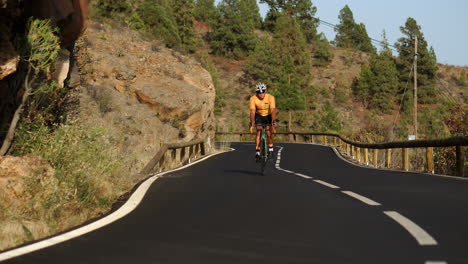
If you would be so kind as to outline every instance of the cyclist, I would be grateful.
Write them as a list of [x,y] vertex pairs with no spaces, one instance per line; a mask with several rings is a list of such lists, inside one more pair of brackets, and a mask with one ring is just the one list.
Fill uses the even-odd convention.
[[260,156],[260,141],[262,126],[262,124],[266,125],[266,131],[269,150],[268,151],[268,155],[272,156],[273,150],[273,138],[272,134],[270,130],[271,126],[276,127],[276,116],[275,97],[267,92],[267,86],[263,83],[258,83],[256,86],[256,95],[253,95],[250,99],[250,129],[255,125],[257,130],[256,137],[256,152],[255,157],[257,161]]

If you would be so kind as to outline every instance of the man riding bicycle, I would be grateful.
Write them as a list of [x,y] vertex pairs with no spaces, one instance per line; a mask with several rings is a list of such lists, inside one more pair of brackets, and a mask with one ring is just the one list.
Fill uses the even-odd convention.
[[250,99],[250,128],[255,126],[257,130],[256,137],[256,152],[255,157],[257,161],[260,156],[260,139],[261,135],[262,125],[266,125],[266,131],[269,150],[268,151],[270,157],[273,152],[273,138],[272,134],[270,130],[271,127],[276,128],[276,116],[275,97],[267,92],[267,86],[263,83],[258,83],[256,86],[256,95],[253,95]]

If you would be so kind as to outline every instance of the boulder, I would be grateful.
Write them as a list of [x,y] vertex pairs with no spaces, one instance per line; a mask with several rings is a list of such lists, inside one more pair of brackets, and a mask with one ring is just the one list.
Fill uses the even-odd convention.
[[25,193],[26,189],[26,181],[29,179],[35,179],[38,183],[43,184],[50,183],[51,180],[54,180],[54,169],[45,161],[35,155],[26,155],[28,156],[18,157],[8,156],[0,157],[0,190],[7,193],[8,197],[15,199],[23,198],[28,193]]
[[[19,56],[16,52],[12,44],[7,37],[9,35],[1,33],[3,34],[0,34],[0,80],[4,79],[7,76],[15,72],[17,68],[17,65],[19,61]],[[0,24],[0,32],[2,27]]]

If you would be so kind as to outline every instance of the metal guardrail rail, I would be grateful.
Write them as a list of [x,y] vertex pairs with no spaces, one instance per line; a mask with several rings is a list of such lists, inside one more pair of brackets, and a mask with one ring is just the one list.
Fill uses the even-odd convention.
[[[286,142],[296,142],[299,136],[307,142],[315,143],[317,138],[320,137],[323,144],[328,145],[333,141],[333,145],[338,147],[350,157],[358,163],[363,163],[369,166],[369,150],[372,150],[372,158],[371,162],[373,166],[377,167],[378,161],[378,154],[379,150],[385,150],[385,167],[390,168],[391,166],[392,149],[401,148],[402,160],[401,169],[409,171],[409,149],[418,148],[426,148],[426,155],[425,170],[434,173],[434,159],[433,148],[438,147],[456,147],[456,170],[458,176],[464,176],[464,147],[468,146],[468,137],[464,136],[454,137],[444,139],[403,141],[378,143],[373,144],[356,142],[349,140],[340,135],[331,133],[299,132],[277,132],[276,135],[290,135],[290,140]],[[216,135],[238,135],[241,137],[244,135],[253,135],[247,132],[217,132]]]
[[[148,163],[143,169],[140,173],[141,174],[145,175],[156,172],[155,168],[157,167],[161,169],[164,168],[164,164],[173,161],[181,163],[190,162],[191,159],[195,159],[199,153],[202,156],[206,154],[205,149],[205,139],[199,139],[188,142],[169,144],[163,144],[158,152]],[[171,155],[167,155],[169,151]]]

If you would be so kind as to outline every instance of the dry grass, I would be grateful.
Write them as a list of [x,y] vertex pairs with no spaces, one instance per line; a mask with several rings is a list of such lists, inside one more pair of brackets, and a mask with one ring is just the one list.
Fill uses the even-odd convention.
[[96,128],[84,128],[76,124],[64,125],[51,132],[47,127],[36,124],[29,124],[20,128],[15,147],[15,155],[22,155],[32,153],[49,162],[55,170],[55,175],[51,177],[42,177],[39,171],[35,177],[28,178],[23,180],[24,192],[20,197],[12,197],[4,190],[0,190],[0,250],[15,246],[69,229],[108,211],[119,196],[128,191],[132,185],[131,179],[126,175],[123,165],[126,161],[121,161],[113,146],[106,141],[105,130]]

